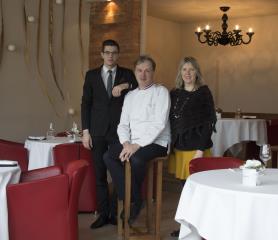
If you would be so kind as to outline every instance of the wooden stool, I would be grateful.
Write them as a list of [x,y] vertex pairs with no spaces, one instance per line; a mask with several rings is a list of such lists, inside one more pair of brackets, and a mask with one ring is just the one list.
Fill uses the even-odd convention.
[[[160,224],[161,218],[162,196],[162,175],[163,161],[167,160],[167,155],[166,157],[162,157],[156,158],[148,162],[147,169],[147,178],[148,182],[147,185],[147,189],[146,212],[147,212],[146,219],[146,231],[143,232],[138,230],[131,234],[130,227],[128,221],[130,214],[131,188],[131,169],[130,162],[125,161],[125,189],[124,212],[124,224],[120,216],[123,208],[123,201],[118,200],[118,235],[123,237],[124,240],[133,239],[151,239],[160,240]],[[155,196],[156,200],[155,217],[155,227],[152,233],[152,220],[153,188],[153,180],[154,164],[157,168],[156,185],[156,191]]]

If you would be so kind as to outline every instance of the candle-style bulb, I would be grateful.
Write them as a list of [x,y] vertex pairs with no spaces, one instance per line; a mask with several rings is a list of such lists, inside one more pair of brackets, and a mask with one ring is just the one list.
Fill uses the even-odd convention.
[[208,25],[206,25],[205,28],[206,30],[210,30],[210,26]]
[[250,27],[248,30],[249,33],[252,33],[253,31],[252,27],[251,29]]

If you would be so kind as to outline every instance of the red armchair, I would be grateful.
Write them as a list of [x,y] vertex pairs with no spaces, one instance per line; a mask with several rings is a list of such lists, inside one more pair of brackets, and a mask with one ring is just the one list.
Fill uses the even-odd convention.
[[6,140],[0,139],[0,161],[3,160],[12,160],[17,161],[21,169],[21,171],[27,171],[28,169],[28,153],[27,149],[25,149],[23,144]]
[[61,144],[54,147],[53,150],[54,161],[55,165],[62,167],[63,170],[66,166],[66,165],[76,159],[81,159],[86,161],[88,166],[86,172],[84,181],[82,185],[79,200],[78,206],[78,210],[82,212],[91,212],[97,210],[96,197],[96,183],[94,171],[94,166],[92,160],[91,151],[86,149],[79,143],[71,143],[69,144]]
[[243,164],[243,161],[239,159],[231,157],[209,157],[205,158],[198,158],[191,160],[189,166],[189,170],[190,174],[192,174],[198,172],[209,170],[220,169],[233,168],[237,168]]
[[79,194],[82,182],[84,178],[87,165],[86,161],[80,160],[70,162],[63,173],[60,167],[56,166],[34,170],[24,173],[22,177],[22,183],[7,186],[7,197],[9,220],[9,236],[10,240],[28,240],[32,239],[47,240],[78,240],[78,224],[77,211]]
[[96,187],[95,168],[92,159],[92,155],[91,151],[85,148],[84,148],[82,144],[79,144],[80,147],[79,158],[85,160],[89,166],[86,172],[86,174],[81,190],[79,201],[79,210],[82,211],[88,212],[89,211],[96,211],[97,209],[97,201],[96,197],[97,197],[96,191]]

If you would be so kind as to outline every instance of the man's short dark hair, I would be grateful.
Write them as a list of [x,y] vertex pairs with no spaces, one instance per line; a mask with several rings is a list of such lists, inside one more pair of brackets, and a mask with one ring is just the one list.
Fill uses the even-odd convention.
[[155,71],[156,65],[155,61],[149,56],[147,55],[141,55],[141,57],[140,55],[136,61],[135,60],[134,67],[135,67],[140,64],[147,61],[151,63],[152,67],[152,70]]
[[120,48],[118,43],[114,40],[110,39],[106,39],[108,40],[103,41],[102,46],[102,52],[104,52],[105,45],[106,46],[116,46],[118,50],[118,52],[120,52]]

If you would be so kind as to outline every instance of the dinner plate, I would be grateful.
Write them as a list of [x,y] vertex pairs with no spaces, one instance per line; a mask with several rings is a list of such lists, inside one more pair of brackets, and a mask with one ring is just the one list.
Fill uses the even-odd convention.
[[250,115],[243,115],[242,118],[245,119],[256,119],[257,117],[253,115],[252,116]]
[[37,140],[42,141],[40,140],[44,140],[47,138],[44,136],[28,136],[28,139],[31,140]]
[[18,165],[18,162],[16,161],[2,160],[0,160],[0,167],[14,167]]

